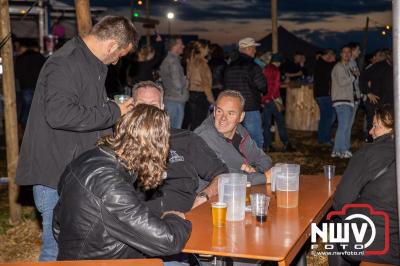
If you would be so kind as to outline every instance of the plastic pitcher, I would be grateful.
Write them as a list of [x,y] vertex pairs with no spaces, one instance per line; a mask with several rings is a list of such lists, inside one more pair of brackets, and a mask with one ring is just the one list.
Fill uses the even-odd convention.
[[277,204],[278,207],[289,208],[293,208],[298,206],[299,181],[300,165],[294,164],[284,164],[278,166],[280,171],[276,171],[276,180]]
[[243,174],[235,173],[229,173],[220,175],[218,183],[218,188],[219,202],[224,202],[227,204],[227,208],[226,221],[240,221],[244,219],[245,215],[245,208],[246,188],[247,176]]

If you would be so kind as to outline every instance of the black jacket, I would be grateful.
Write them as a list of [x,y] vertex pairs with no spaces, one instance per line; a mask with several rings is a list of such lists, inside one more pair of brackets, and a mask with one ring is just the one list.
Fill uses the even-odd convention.
[[314,72],[314,87],[313,85],[314,92],[314,96],[315,98],[320,97],[330,96],[331,92],[331,73],[335,63],[331,63],[327,62],[320,58],[321,59],[318,59],[315,65]]
[[[394,95],[393,92],[393,67],[385,60],[374,64],[361,73],[360,80],[359,84],[361,92],[365,94],[372,93],[380,97],[379,102],[381,105],[389,103],[389,104],[393,104]],[[371,86],[368,86],[368,82],[370,82]]]
[[261,97],[263,93],[267,94],[267,84],[261,68],[255,63],[253,58],[242,53],[240,53],[238,58],[232,62],[227,68],[224,75],[224,88],[239,91],[245,99],[245,104],[244,111],[255,111],[260,110],[261,106]]
[[[389,215],[390,237],[389,252],[384,255],[365,257],[366,261],[385,263],[396,265],[400,265],[400,257],[399,234],[396,184],[395,161],[395,144],[394,139],[389,135],[385,135],[378,138],[372,143],[366,145],[357,152],[350,161],[337,188],[334,198],[334,202],[333,206],[335,210],[341,210],[344,204],[349,203],[365,203],[369,204],[376,210],[385,212]],[[370,215],[367,209],[353,209],[346,214],[363,213],[372,219],[376,227],[377,235],[371,249],[378,249],[382,248],[384,241],[384,236],[383,232],[384,224],[383,219],[379,216]],[[381,176],[374,181],[371,181],[381,170],[388,166],[388,170]]]
[[212,89],[221,89],[223,88],[224,80],[224,72],[227,66],[227,64],[223,58],[212,58],[208,63],[209,66],[212,74]]
[[112,133],[111,128],[120,116],[119,106],[107,98],[104,84],[107,73],[107,66],[91,53],[81,38],[77,37],[69,41],[49,58],[43,67],[39,77],[34,95],[27,125],[21,147],[16,176],[17,184],[22,185],[32,185],[41,184],[56,189],[59,179],[67,164],[74,158],[85,151],[92,149],[99,137]]
[[152,191],[147,195],[148,199],[145,204],[156,213],[160,213],[171,210],[186,212],[190,210],[196,197],[198,191],[202,189],[216,176],[223,173],[228,173],[229,171],[225,164],[218,158],[214,151],[210,149],[204,140],[192,132],[187,130],[177,129],[171,129],[170,146],[168,164],[167,177],[164,182],[156,191]]
[[138,198],[133,186],[136,176],[126,171],[122,164],[116,158],[114,152],[106,147],[91,149],[84,153],[68,165],[61,178],[58,188],[60,199],[54,211],[53,228],[54,235],[58,242],[59,248],[58,260],[101,259],[111,259],[138,258],[146,256],[156,256],[177,254],[182,250],[191,233],[191,223],[173,214],[169,214],[162,218],[151,213]]

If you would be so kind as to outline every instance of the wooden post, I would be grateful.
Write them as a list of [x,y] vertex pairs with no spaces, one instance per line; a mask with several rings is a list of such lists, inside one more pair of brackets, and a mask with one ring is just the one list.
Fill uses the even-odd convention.
[[76,15],[77,21],[78,32],[81,37],[82,37],[89,33],[92,27],[92,22],[91,18],[90,5],[89,0],[75,0]]
[[[3,88],[4,102],[5,124],[6,134],[7,172],[9,180],[9,197],[10,219],[13,224],[18,224],[21,220],[21,207],[18,202],[19,187],[16,185],[15,180],[16,169],[18,160],[18,137],[16,107],[16,96],[14,76],[13,53],[11,37],[1,49],[1,54],[3,65],[3,80],[2,84]],[[10,22],[8,0],[0,0],[0,39],[3,40],[10,32]]]
[[279,0],[271,0],[271,11],[272,29],[272,52],[274,53],[278,53],[278,12],[277,1]]
[[[147,0],[145,1],[146,5],[146,18],[149,19],[150,17],[150,0]],[[150,28],[147,28],[146,31],[146,42],[147,46],[150,46],[151,42],[150,41]]]
[[368,46],[368,39],[369,21],[369,17],[366,18],[366,23],[364,31],[364,36],[363,43],[361,49],[361,54],[359,64],[360,62],[360,70],[363,71],[364,69],[365,61],[365,57]]

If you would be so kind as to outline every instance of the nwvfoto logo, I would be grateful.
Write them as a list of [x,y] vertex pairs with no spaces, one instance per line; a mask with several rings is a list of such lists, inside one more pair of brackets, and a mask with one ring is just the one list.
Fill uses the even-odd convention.
[[[368,209],[370,218],[367,215],[359,213],[352,214],[346,217],[343,222],[322,223],[321,230],[316,223],[311,223],[311,235],[312,249],[316,248],[317,236],[320,237],[325,245],[325,250],[333,249],[334,244],[340,245],[343,250],[350,249],[360,251],[364,250],[364,255],[368,256],[373,255],[382,255],[387,253],[389,249],[389,218],[387,213],[383,211],[375,211],[371,205],[367,204],[347,204],[339,211],[332,211],[328,213],[327,220],[331,220],[335,216],[345,216],[350,209]],[[383,217],[384,223],[384,247],[379,250],[368,249],[375,240],[377,232],[376,227],[373,221],[370,217],[372,217],[377,216]],[[356,244],[350,246],[350,232],[355,240]],[[371,233],[368,240],[366,235],[367,230],[369,228]],[[361,223],[351,222],[353,219],[361,220]]]

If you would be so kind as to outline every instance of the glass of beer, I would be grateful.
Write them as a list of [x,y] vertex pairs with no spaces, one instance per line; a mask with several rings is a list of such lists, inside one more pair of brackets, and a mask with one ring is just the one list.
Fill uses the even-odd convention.
[[247,181],[246,184],[246,203],[249,203],[250,201],[251,186],[251,182]]
[[300,166],[295,164],[287,164],[281,166],[281,172],[277,175],[276,184],[277,206],[283,208],[293,208],[298,206],[299,182]]
[[119,104],[121,104],[127,101],[130,97],[129,95],[121,94],[117,95],[114,96],[114,101]]
[[212,206],[212,215],[213,225],[217,227],[221,227],[225,225],[226,224],[226,220],[227,204],[224,202],[215,202],[211,204]]

